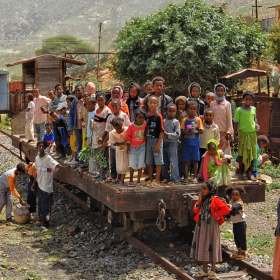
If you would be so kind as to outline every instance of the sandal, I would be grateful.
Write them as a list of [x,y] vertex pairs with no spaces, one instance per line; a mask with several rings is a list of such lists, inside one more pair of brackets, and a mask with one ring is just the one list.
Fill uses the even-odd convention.
[[136,187],[141,188],[143,187],[143,184],[139,183],[136,183]]
[[169,180],[165,179],[160,182],[163,184],[165,184],[169,182],[167,181]]
[[196,278],[203,277],[207,277],[209,275],[208,272],[205,272],[202,270],[200,271],[194,275],[192,276]]
[[240,255],[237,253],[235,253],[231,255],[230,258],[235,258]]
[[154,188],[161,187],[161,184],[159,183],[155,183],[157,182],[153,181],[150,186],[150,187]]
[[190,184],[191,182],[192,181],[187,178],[186,178],[180,182],[183,184]]
[[238,260],[245,260],[246,259],[246,255],[244,254],[241,254],[237,255],[235,259]]
[[213,280],[217,279],[217,276],[215,272],[210,270],[208,273],[208,279],[213,279]]
[[130,181],[128,184],[128,187],[135,187],[135,184],[134,183]]

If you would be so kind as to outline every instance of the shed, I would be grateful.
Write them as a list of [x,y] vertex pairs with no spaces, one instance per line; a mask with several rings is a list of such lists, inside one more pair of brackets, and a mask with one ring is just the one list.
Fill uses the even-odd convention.
[[47,95],[48,90],[53,88],[55,84],[60,83],[65,85],[65,81],[66,69],[69,64],[84,65],[85,62],[78,60],[70,58],[57,56],[50,54],[43,55],[6,64],[7,67],[9,67],[17,65],[22,64],[23,88],[24,95],[28,90],[38,86],[42,95]]
[[275,23],[279,23],[278,22],[280,19],[280,5],[274,5],[276,6],[271,6],[266,8],[274,8],[275,12]]
[[[220,80],[234,80],[245,79],[251,77],[257,77],[266,76],[267,78],[267,85],[268,97],[269,95],[269,78],[267,72],[263,70],[255,69],[247,68],[249,69],[244,69],[237,71],[237,72],[226,75],[220,77]],[[258,91],[260,94],[260,81],[258,78]]]

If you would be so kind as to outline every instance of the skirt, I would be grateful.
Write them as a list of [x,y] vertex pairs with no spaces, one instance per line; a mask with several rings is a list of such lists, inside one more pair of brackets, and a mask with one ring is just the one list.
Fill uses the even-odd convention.
[[218,262],[222,261],[222,252],[221,248],[220,235],[219,225],[211,215],[211,220],[209,224],[208,224],[201,220],[201,226],[198,225],[198,222],[196,225],[192,244],[191,249],[190,257],[196,259],[197,261],[208,262]]
[[116,169],[118,174],[126,174],[126,173],[128,169],[129,161],[127,152],[126,148],[125,150],[121,150],[117,148],[116,151]]

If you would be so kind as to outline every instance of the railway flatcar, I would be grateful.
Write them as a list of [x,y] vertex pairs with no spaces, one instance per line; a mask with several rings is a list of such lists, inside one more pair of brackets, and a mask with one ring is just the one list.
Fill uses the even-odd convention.
[[[159,231],[164,231],[166,227],[172,228],[178,226],[183,227],[187,232],[191,232],[194,227],[192,208],[196,201],[200,190],[200,184],[179,185],[162,185],[156,188],[151,188],[144,186],[140,188],[134,187],[118,187],[114,184],[109,182],[101,182],[95,181],[93,176],[88,172],[83,172],[79,170],[72,169],[67,172],[60,170],[54,174],[54,183],[63,188],[67,193],[67,185],[73,185],[87,194],[87,200],[92,208],[99,208],[107,214],[109,223],[122,225],[129,235],[135,236],[139,235],[144,227],[153,225],[158,227]],[[249,181],[239,181],[233,177],[233,184],[243,185],[247,192],[243,202],[263,202],[265,199],[265,183],[260,181],[253,182]],[[19,149],[20,153],[25,155],[26,159],[33,162],[37,154],[36,144],[27,142],[23,135],[12,135],[12,142],[13,146]],[[218,196],[224,196],[224,186],[218,188]]]

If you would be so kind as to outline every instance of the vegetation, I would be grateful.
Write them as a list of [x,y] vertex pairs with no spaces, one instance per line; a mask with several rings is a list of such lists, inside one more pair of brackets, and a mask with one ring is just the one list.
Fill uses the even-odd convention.
[[241,68],[251,66],[252,62],[259,58],[267,46],[266,35],[261,32],[259,23],[255,22],[249,28],[244,21],[229,16],[224,10],[224,6],[208,6],[201,0],[190,0],[180,4],[170,4],[166,9],[151,15],[144,19],[137,17],[126,23],[125,27],[120,30],[117,42],[118,53],[115,65],[117,77],[126,82],[133,81],[138,81],[142,83],[154,76],[159,75],[163,76],[174,91],[185,91],[190,82],[197,81],[206,89],[211,89],[221,75],[235,71]]
[[274,60],[278,62],[276,63],[280,63],[280,22],[277,22],[279,23],[275,24],[271,27],[271,31],[268,37],[269,42],[271,43],[270,52],[272,55]]
[[47,54],[64,55],[65,52],[94,52],[94,48],[75,37],[70,35],[58,35],[60,36],[55,36],[47,39],[43,41],[43,47],[35,51],[35,55]]

